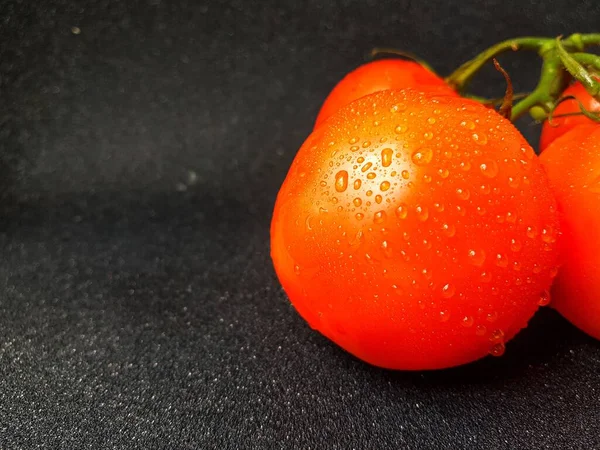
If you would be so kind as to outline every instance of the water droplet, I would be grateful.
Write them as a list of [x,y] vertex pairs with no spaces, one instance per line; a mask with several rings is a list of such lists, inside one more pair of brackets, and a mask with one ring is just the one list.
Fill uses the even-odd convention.
[[462,319],[461,323],[464,327],[469,328],[473,326],[474,322],[474,318],[471,316],[466,316]]
[[492,280],[492,276],[490,272],[484,271],[483,271],[480,276],[480,278],[482,282],[487,283],[491,281]]
[[440,311],[440,321],[443,322],[447,322],[450,318],[450,314],[447,310],[444,310]]
[[511,239],[510,247],[513,252],[518,252],[521,250],[522,246],[521,242],[515,239]]
[[360,221],[361,220],[364,218],[364,214],[360,213],[356,213],[355,216],[356,219]]
[[504,268],[508,266],[508,259],[503,255],[499,253],[496,256],[496,265],[499,267]]
[[408,179],[410,175],[408,170],[403,170],[401,173],[402,178],[404,179]]
[[520,271],[522,267],[522,264],[518,261],[514,261],[513,264],[513,269],[516,271]]
[[428,123],[430,124],[434,124],[436,123],[436,119],[433,117],[429,117],[427,120]]
[[356,207],[360,207],[362,203],[362,200],[361,199],[357,197],[358,198],[354,198],[353,203]]
[[419,220],[423,221],[423,222],[428,220],[429,214],[428,208],[418,205],[415,209],[416,212],[419,219]]
[[499,357],[503,355],[505,352],[505,344],[502,342],[498,342],[492,346],[490,350],[490,354],[495,357]]
[[322,214],[328,213],[328,209],[327,209],[323,207],[319,207],[319,213]]
[[455,292],[455,287],[451,284],[447,284],[442,287],[442,297],[448,299],[454,296]]
[[497,312],[490,312],[492,313],[488,313],[486,317],[486,320],[491,323],[495,322],[498,318],[498,316]]
[[469,249],[468,254],[469,262],[473,265],[480,267],[482,266],[485,261],[486,258],[485,251],[481,249],[475,250],[477,249]]
[[446,178],[449,176],[449,170],[446,168],[439,168],[437,172],[441,178],[445,179]]
[[342,170],[337,173],[335,177],[335,188],[337,192],[343,192],[347,189],[348,183],[348,172],[344,170]]
[[367,179],[371,180],[375,178],[377,177],[375,176],[377,176],[375,172],[369,172],[367,175]]
[[404,204],[400,204],[397,208],[395,212],[396,216],[400,219],[404,219],[407,217],[408,213],[408,207]]
[[463,171],[469,171],[471,168],[471,163],[468,161],[462,161],[459,166]]
[[432,177],[430,175],[426,174],[422,176],[424,177],[422,178],[425,183],[431,183],[432,179]]
[[383,181],[380,185],[380,190],[384,192],[390,189],[391,185],[389,181]]
[[397,125],[395,129],[395,133],[400,134],[404,133],[407,131],[408,127],[405,125]]
[[350,145],[356,144],[358,142],[358,138],[354,137],[350,139],[349,142]]
[[433,204],[434,210],[437,212],[443,212],[445,209],[444,205],[440,203],[437,202]]
[[373,126],[376,127],[380,125],[380,122],[376,120],[373,122]]
[[500,329],[496,329],[491,332],[489,339],[492,342],[500,342],[504,340],[504,332]]
[[434,136],[432,132],[425,132],[423,136],[426,140],[430,140],[433,139],[433,135]]
[[433,151],[428,148],[423,148],[416,151],[412,154],[411,158],[413,162],[417,165],[423,166],[429,164],[433,157]]
[[377,204],[380,204],[382,202],[383,198],[381,195],[377,194],[375,197],[375,200]]
[[382,165],[383,167],[387,167],[391,165],[393,156],[393,150],[390,148],[386,148],[381,151]]
[[295,265],[294,268],[294,272],[296,275],[300,275],[300,267],[299,265]]
[[469,190],[465,188],[466,189],[461,188],[457,188],[456,190],[456,194],[460,200],[468,200],[470,197],[470,192]]
[[488,178],[493,178],[497,176],[498,172],[498,167],[496,162],[492,160],[488,160],[480,164],[480,169],[482,173],[482,174]]
[[442,230],[444,234],[448,237],[453,237],[456,233],[456,229],[454,225],[446,223],[445,222],[442,226]]
[[381,247],[384,253],[384,254],[387,258],[391,258],[392,256],[392,251],[387,241],[383,240],[385,241],[382,241]]
[[357,158],[357,162],[358,164],[362,164],[365,160],[366,159],[362,156],[361,156]]
[[306,218],[305,223],[307,230],[310,231],[313,229],[311,221],[312,221],[312,216],[308,215]]
[[354,189],[356,190],[360,189],[362,183],[360,179],[356,179],[353,184]]
[[491,190],[491,187],[488,185],[481,185],[480,188],[480,192],[485,195],[490,194]]
[[538,301],[538,305],[541,306],[546,306],[550,303],[551,299],[551,297],[549,291],[546,290],[541,293],[539,298]]
[[320,184],[321,187],[326,187],[327,185],[326,181],[321,181]]
[[516,188],[515,189],[519,187],[520,183],[518,178],[508,177],[508,183],[509,187],[514,188]]
[[485,326],[483,325],[478,325],[476,328],[476,335],[479,336],[483,336],[486,334],[487,330]]
[[353,145],[355,146],[351,146],[350,149],[353,152],[355,152],[359,150],[360,148],[359,146]]
[[463,121],[459,124],[464,127],[465,127],[470,130],[472,130],[475,128],[475,124],[471,121]]
[[484,133],[473,133],[472,136],[472,138],[476,144],[480,145],[484,145],[487,144],[488,140],[488,138],[486,134]]
[[422,271],[422,273],[426,280],[431,280],[433,276],[432,273],[425,268]]
[[373,218],[374,223],[379,224],[383,223],[384,222],[386,218],[386,214],[385,211],[382,210],[377,212],[374,215],[374,220]]
[[371,190],[367,190],[366,192],[366,196],[371,196],[373,193],[373,191]]
[[549,272],[550,278],[554,279],[557,275],[559,270],[558,267],[552,267]]
[[373,163],[369,162],[367,163],[361,168],[361,172],[366,172],[371,168],[372,164]]
[[547,227],[542,229],[541,234],[541,238],[543,242],[550,244],[556,242],[556,239],[554,235],[552,227]]
[[511,212],[507,212],[506,215],[505,219],[507,223],[516,223],[517,219],[517,215]]
[[367,147],[371,146],[371,142],[367,140],[363,142],[362,147],[365,148],[369,148]]

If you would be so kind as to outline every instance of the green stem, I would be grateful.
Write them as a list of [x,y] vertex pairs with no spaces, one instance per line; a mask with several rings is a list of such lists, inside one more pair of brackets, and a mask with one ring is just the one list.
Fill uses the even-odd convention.
[[587,53],[571,53],[571,57],[576,60],[579,64],[593,69],[596,71],[600,71],[600,55],[598,55]]
[[484,51],[474,58],[462,65],[446,78],[446,81],[458,91],[462,91],[475,74],[488,62],[495,57],[507,51],[516,51],[521,49],[539,52],[543,46],[553,42],[553,39],[540,37],[524,37],[504,41],[497,44]]

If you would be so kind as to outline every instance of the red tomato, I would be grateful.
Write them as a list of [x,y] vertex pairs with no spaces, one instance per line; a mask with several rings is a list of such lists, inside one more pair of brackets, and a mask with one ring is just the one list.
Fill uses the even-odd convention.
[[[589,124],[594,122],[583,114],[570,116],[553,118],[551,124],[546,121],[544,123],[540,140],[540,151],[542,151],[556,139],[575,127],[582,124]],[[579,100],[584,108],[590,111],[600,112],[600,102],[590,95],[585,89],[581,83],[577,82],[568,87],[563,93],[562,97],[573,96]],[[563,114],[577,113],[581,110],[577,101],[573,99],[563,101],[555,110],[552,116],[559,116]]]
[[552,304],[561,314],[578,327],[595,338],[600,339],[600,138],[600,125],[596,124],[579,125],[554,141],[542,154],[540,158],[547,172],[556,197],[561,215],[562,247],[562,257],[563,263],[553,288]]
[[311,134],[300,149],[278,194],[271,226],[271,252],[276,272],[293,305],[310,325],[354,355],[374,365],[394,369],[437,369],[470,362],[489,354],[502,355],[505,343],[525,326],[540,304],[545,303],[557,262],[556,238],[559,223],[554,200],[545,174],[531,147],[509,121],[482,105],[458,97],[420,93],[409,89],[400,91],[383,91],[362,98],[343,108]]
[[452,95],[458,95],[444,80],[417,62],[398,59],[382,59],[365,64],[346,75],[334,88],[326,99],[317,117],[315,127],[320,124],[342,107],[363,96],[387,89],[420,88],[424,90],[437,90]]

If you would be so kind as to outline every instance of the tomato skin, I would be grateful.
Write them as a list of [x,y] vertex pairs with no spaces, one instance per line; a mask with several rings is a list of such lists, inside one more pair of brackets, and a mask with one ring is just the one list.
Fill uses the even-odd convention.
[[547,172],[558,203],[561,221],[562,265],[552,290],[552,306],[573,324],[596,339],[600,339],[600,211],[598,207],[600,203],[600,125],[596,124],[579,125],[554,141],[542,154],[540,158]]
[[394,59],[381,59],[364,64],[346,75],[334,88],[327,97],[316,119],[315,127],[319,126],[324,121],[342,107],[361,97],[380,91],[391,89],[418,88],[424,90],[434,90],[446,93],[450,95],[458,95],[444,80],[419,63],[410,60]]
[[456,97],[406,90],[374,93],[343,108],[311,134],[300,149],[278,194],[271,226],[271,254],[276,272],[294,307],[311,326],[360,359],[380,367],[409,370],[436,369],[468,363],[491,353],[502,354],[505,343],[528,323],[556,271],[558,218],[546,176],[532,149],[512,124],[480,104]]
[[[581,114],[579,115],[552,118],[552,125],[546,120],[543,125],[540,140],[540,151],[542,151],[552,143],[556,139],[579,125],[595,123],[591,119]],[[586,110],[591,111],[600,112],[600,102],[598,101],[588,93],[580,82],[575,82],[563,92],[562,97],[573,96],[580,101],[582,105]],[[570,99],[560,103],[553,113],[553,116],[559,116],[563,114],[576,113],[580,112],[580,107],[577,101],[573,99]]]

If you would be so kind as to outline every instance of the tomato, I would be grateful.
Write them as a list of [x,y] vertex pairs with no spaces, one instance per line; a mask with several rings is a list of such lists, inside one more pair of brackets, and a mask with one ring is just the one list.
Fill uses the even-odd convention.
[[271,224],[271,254],[276,272],[294,307],[311,326],[360,359],[377,366],[395,369],[437,369],[470,362],[488,354],[501,355],[506,342],[525,326],[540,304],[546,303],[552,278],[556,274],[558,219],[555,203],[545,174],[531,147],[509,121],[482,105],[457,97],[408,90],[384,91],[366,96],[342,108],[308,137],[297,154],[278,195]]
[[558,203],[561,220],[562,264],[552,292],[552,305],[565,317],[576,326],[595,338],[600,339],[600,150],[600,125],[596,124],[579,125],[560,137],[547,147],[540,158],[547,172]]
[[[583,124],[588,124],[593,123],[592,119],[587,117],[582,114],[563,117],[554,117],[551,124],[546,121],[544,123],[540,140],[540,150],[542,151],[557,138],[577,126]],[[581,83],[577,82],[570,86],[563,92],[562,97],[573,96],[580,101],[582,105],[586,110],[591,111],[600,112],[600,102],[590,95],[585,89]],[[569,99],[559,104],[553,113],[553,116],[559,116],[565,114],[579,113],[581,110],[577,101],[573,99]]]
[[319,126],[323,122],[340,108],[363,96],[387,89],[397,89],[417,87],[423,90],[439,90],[450,95],[458,95],[445,81],[422,65],[413,61],[397,59],[382,59],[365,64],[346,75],[334,88],[326,99],[317,117],[315,126]]

